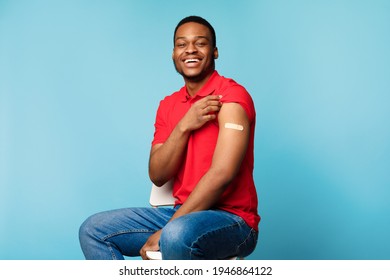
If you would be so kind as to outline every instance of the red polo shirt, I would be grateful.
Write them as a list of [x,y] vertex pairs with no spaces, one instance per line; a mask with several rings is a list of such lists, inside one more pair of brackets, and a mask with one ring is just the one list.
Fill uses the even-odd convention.
[[[254,141],[255,119],[256,115],[254,105],[251,97],[243,87],[232,80],[219,75],[215,70],[207,82],[195,96],[191,97],[188,93],[185,86],[178,91],[169,96],[165,97],[160,103],[156,117],[154,138],[152,144],[164,143],[169,136],[176,125],[190,108],[194,102],[208,95],[222,95],[221,103],[228,103],[232,102],[240,104],[246,112],[250,122],[250,134],[249,145],[246,154],[239,171],[235,178],[225,190],[215,207],[238,215],[244,219],[249,226],[257,230],[260,218],[257,212],[258,200],[253,178],[254,156],[253,152],[254,148]],[[182,165],[174,181],[173,193],[176,200],[176,204],[183,204],[198,182],[211,166],[212,159],[217,140],[219,128],[217,120],[207,123],[199,129],[192,132],[189,138],[186,155]]]

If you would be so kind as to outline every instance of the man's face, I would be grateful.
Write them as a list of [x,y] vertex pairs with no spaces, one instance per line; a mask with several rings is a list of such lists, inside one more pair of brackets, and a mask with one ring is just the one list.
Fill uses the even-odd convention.
[[206,26],[194,22],[190,22],[182,25],[178,28],[175,35],[174,48],[172,56],[177,72],[181,74],[186,81],[200,82],[213,72],[214,68],[214,61],[218,56],[218,52],[217,48],[214,48],[210,31]]

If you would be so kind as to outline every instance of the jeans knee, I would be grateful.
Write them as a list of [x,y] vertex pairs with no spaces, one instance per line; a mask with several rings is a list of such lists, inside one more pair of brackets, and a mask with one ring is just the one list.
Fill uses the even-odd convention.
[[162,233],[160,237],[160,249],[163,255],[163,259],[193,259],[194,246],[196,242],[197,237],[192,230],[190,225],[182,222],[178,219],[170,222],[163,228]]
[[81,243],[82,243],[86,240],[92,238],[96,235],[99,222],[99,218],[97,217],[98,213],[87,218],[81,225],[79,229],[79,238]]
[[162,233],[160,239],[160,247],[162,251],[167,250],[173,250],[180,251],[186,248],[190,247],[193,241],[191,240],[192,236],[190,226],[184,224],[178,221],[174,220],[169,223],[163,228]]
[[183,228],[180,223],[176,223],[173,221],[169,223],[162,229],[162,232],[160,238],[160,243],[165,245],[181,243],[183,239],[184,232]]
[[96,214],[89,217],[80,225],[79,230],[79,242],[82,250],[86,259],[116,259],[113,253],[108,247],[105,241],[105,236],[102,230],[101,226],[103,222],[99,214]]

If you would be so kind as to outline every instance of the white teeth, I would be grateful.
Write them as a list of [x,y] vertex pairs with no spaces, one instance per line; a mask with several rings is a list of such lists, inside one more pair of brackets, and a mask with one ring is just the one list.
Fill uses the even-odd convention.
[[199,62],[199,59],[187,59],[186,58],[185,63],[188,63]]

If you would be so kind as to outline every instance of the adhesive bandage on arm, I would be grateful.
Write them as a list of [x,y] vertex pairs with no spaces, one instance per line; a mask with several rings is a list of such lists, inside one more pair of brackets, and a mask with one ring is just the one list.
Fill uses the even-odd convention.
[[233,129],[241,131],[243,131],[244,127],[242,125],[231,123],[225,123],[224,127],[226,128]]

